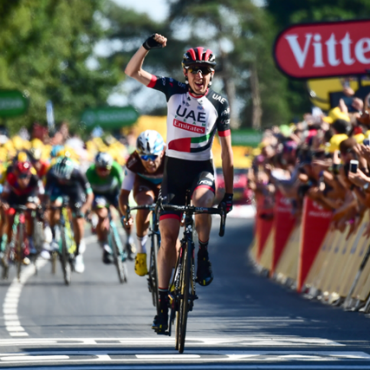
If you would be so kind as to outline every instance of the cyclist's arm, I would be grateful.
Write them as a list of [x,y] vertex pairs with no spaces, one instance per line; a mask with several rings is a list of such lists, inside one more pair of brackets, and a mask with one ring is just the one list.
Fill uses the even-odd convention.
[[220,137],[221,147],[221,151],[222,167],[224,176],[225,186],[225,193],[233,194],[233,183],[234,173],[233,154],[231,142],[231,137],[230,135],[222,137]]
[[130,193],[133,188],[136,176],[136,174],[132,171],[130,171],[126,166],[125,171],[125,176],[123,181],[119,198],[119,204],[122,215],[126,216],[128,202]]
[[121,188],[124,178],[124,173],[123,169],[119,163],[115,161],[113,163],[113,169],[115,170],[116,174],[119,184],[119,188]]
[[92,188],[85,174],[80,171],[76,169],[76,176],[78,180],[82,186],[85,192],[86,196],[86,201],[82,207],[81,208],[81,212],[85,212],[91,208],[93,202],[94,196]]
[[129,197],[130,191],[123,189],[121,189],[119,197],[119,207],[122,215],[126,217],[127,217],[127,209]]
[[[135,79],[146,86],[148,86],[152,79],[152,74],[144,70],[143,70],[142,66],[145,58],[148,52],[142,45],[131,59],[127,65],[125,70],[125,74]],[[165,47],[167,42],[167,39],[161,35],[155,34],[155,40],[160,43]]]

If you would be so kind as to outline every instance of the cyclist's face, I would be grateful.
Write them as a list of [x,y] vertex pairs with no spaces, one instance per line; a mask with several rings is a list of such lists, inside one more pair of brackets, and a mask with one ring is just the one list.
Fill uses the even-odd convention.
[[31,175],[28,175],[20,174],[18,177],[17,181],[20,188],[26,188],[28,185],[30,181]]
[[212,76],[213,76],[214,72],[206,73],[202,73],[199,69],[197,73],[191,73],[187,70],[184,69],[184,74],[188,77],[188,81],[191,88],[194,91],[195,95],[204,95],[206,92]]
[[109,168],[96,168],[97,173],[99,176],[100,177],[106,177],[110,175],[111,171],[111,169]]
[[160,167],[164,152],[163,152],[159,155],[158,155],[156,159],[152,160],[150,159],[146,161],[142,159],[141,160],[142,163],[144,167],[147,171],[148,173],[152,173],[156,172],[159,167]]

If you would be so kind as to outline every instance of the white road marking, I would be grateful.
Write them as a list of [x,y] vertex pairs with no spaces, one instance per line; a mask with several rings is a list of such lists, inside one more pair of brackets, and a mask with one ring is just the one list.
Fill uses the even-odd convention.
[[[17,313],[19,301],[22,289],[24,285],[30,277],[34,274],[35,266],[30,265],[21,270],[21,277],[19,282],[17,278],[14,278],[11,284],[8,289],[4,299],[3,307],[4,321],[5,327],[8,332],[11,336],[28,336],[21,324]],[[48,262],[46,260],[36,260],[37,268],[40,269]]]
[[[260,335],[262,336],[249,336],[217,337],[186,337],[186,348],[197,347],[212,347],[216,345],[247,347],[251,347],[266,346],[270,347],[315,346],[338,346],[342,347],[346,345],[328,339],[318,338],[309,338],[286,336]],[[0,339],[0,346],[15,346],[19,345],[40,346],[47,346],[51,345],[56,346],[100,346],[104,345],[115,346],[134,346],[161,347],[174,345],[174,338],[170,337],[164,337],[158,338],[154,337],[148,338],[142,338],[139,337],[135,338],[43,338],[21,339]]]
[[[184,364],[183,369],[187,364],[193,364],[193,367],[199,368],[201,363],[221,363],[223,364],[233,362],[281,362],[318,361],[336,361],[345,359],[346,352],[338,353],[343,357],[339,358],[333,353],[325,353],[315,352],[311,354],[304,353],[288,354],[281,353],[277,351],[263,353],[253,353],[242,355],[227,354],[222,356],[216,356],[210,351],[204,358],[199,355],[187,354],[180,355],[178,354],[135,355],[136,359],[129,356],[122,358],[110,357],[118,353],[102,353],[85,354],[85,358],[80,358],[83,354],[68,353],[70,355],[54,354],[41,355],[37,354],[25,354],[2,356],[0,358],[0,363],[8,363],[16,361],[22,363],[53,363],[57,365],[68,362],[68,364],[106,362],[109,364],[131,364],[138,363],[149,364],[165,362],[170,360],[173,363]],[[330,368],[326,365],[308,365],[308,368],[318,369],[325,368]],[[364,352],[362,358],[359,351],[357,359],[369,359],[369,355]],[[347,365],[347,369],[354,368],[359,365]],[[357,368],[370,368],[370,366],[363,365]],[[263,364],[255,368],[265,368]],[[294,368],[304,368],[301,364]],[[73,357],[79,356],[78,359]],[[289,368],[288,364],[285,368]]]
[[169,360],[167,359],[181,360],[194,359],[194,358],[198,359],[202,356],[198,355],[186,354],[170,354],[172,355],[164,354],[152,354],[150,355],[135,355],[135,357],[139,359],[150,360]]
[[[294,365],[262,365],[224,364],[218,365],[214,364],[198,365],[187,365],[183,364],[179,365],[163,365],[165,364],[157,365],[110,365],[105,364],[103,365],[89,365],[89,370],[108,370],[112,369],[127,370],[185,370],[189,369],[190,370],[194,369],[201,370],[370,370],[370,366],[362,365]],[[68,370],[82,370],[80,365],[75,366],[71,365],[67,367],[59,365],[57,366],[49,365],[47,369],[57,369],[59,370],[68,368]],[[33,366],[31,370],[45,370],[45,366]]]
[[69,359],[69,356],[61,355],[47,355],[43,356],[15,356],[1,357],[0,360],[3,361],[33,361],[31,362],[42,360],[42,361],[47,360],[64,360]]

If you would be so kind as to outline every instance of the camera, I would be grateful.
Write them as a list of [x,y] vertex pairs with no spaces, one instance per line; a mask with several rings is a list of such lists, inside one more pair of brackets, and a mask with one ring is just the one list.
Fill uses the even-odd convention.
[[353,173],[357,173],[358,165],[359,164],[358,160],[351,160],[350,162],[349,171]]

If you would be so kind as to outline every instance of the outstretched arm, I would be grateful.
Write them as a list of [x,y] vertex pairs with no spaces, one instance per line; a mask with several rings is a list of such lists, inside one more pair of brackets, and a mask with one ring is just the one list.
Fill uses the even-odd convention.
[[225,186],[225,192],[228,193],[233,194],[233,182],[234,174],[233,153],[231,143],[231,136],[227,136],[223,137],[220,137],[221,146],[222,166],[224,176]]
[[150,83],[152,76],[149,72],[145,71],[142,67],[144,60],[150,49],[160,47],[165,47],[167,43],[167,39],[163,36],[158,34],[153,34],[155,35],[150,36],[138,50],[131,59],[125,69],[125,74],[135,79],[146,86]]

